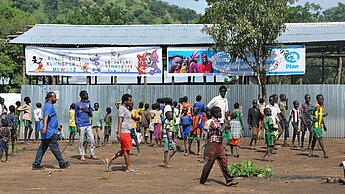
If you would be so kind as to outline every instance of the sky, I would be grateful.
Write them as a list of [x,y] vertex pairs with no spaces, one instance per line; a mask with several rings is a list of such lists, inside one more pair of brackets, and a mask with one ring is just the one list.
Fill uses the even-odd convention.
[[[162,0],[167,2],[169,2],[167,3],[178,5],[178,6],[192,9],[198,12],[199,13],[204,13],[204,10],[207,6],[206,0],[197,0],[199,1],[193,0]],[[345,0],[300,0],[295,4],[299,5],[303,5],[305,2],[309,2],[318,4],[324,9],[328,9],[328,8],[337,6],[338,2],[340,2],[345,3]]]

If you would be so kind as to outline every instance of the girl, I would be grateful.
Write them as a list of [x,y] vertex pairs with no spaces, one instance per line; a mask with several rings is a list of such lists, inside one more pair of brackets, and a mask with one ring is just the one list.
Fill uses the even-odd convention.
[[104,120],[105,124],[104,131],[104,144],[102,145],[106,146],[108,145],[109,137],[111,134],[112,122],[111,109],[112,108],[108,107],[106,109],[106,114]]
[[73,103],[70,105],[69,114],[69,144],[71,147],[74,142],[75,140],[75,136],[77,129],[76,131],[75,116],[75,103]]

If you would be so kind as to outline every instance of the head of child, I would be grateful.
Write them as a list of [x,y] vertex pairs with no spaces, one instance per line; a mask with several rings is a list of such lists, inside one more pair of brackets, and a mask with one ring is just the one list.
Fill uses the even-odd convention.
[[233,112],[233,113],[230,114],[230,119],[233,120],[237,119],[237,114]]
[[58,127],[58,131],[62,131],[62,125],[59,125]]
[[144,106],[145,110],[148,110],[149,108],[149,104],[147,103],[146,102]]
[[169,111],[165,113],[165,118],[170,121],[173,119],[173,115],[171,111]]
[[30,97],[26,97],[25,96],[24,101],[26,104],[30,104],[31,102],[31,101]]
[[89,98],[87,91],[81,91],[79,95],[82,101],[87,101]]
[[5,99],[1,97],[0,98],[0,104],[3,105],[5,101]]
[[184,95],[183,100],[184,103],[188,102],[188,98],[189,97],[185,96]]
[[10,105],[9,108],[10,113],[14,113],[15,111],[15,107],[12,105]]
[[227,87],[223,85],[224,86],[220,86],[219,91],[221,97],[224,98],[225,98],[225,96],[227,92]]
[[278,101],[278,95],[276,94],[274,94],[272,95],[274,99],[274,103],[277,103]]
[[273,95],[269,97],[269,103],[273,106],[275,102],[275,97]]
[[239,109],[240,106],[238,102],[237,102],[235,103],[234,104],[234,108],[235,110]]
[[179,98],[179,103],[182,104],[183,102],[183,98]]
[[16,101],[16,103],[15,103],[17,107],[21,106],[21,102],[20,101]]
[[324,98],[322,94],[318,94],[316,97],[317,103],[322,106],[324,103]]
[[160,105],[161,104],[157,103],[155,105],[154,111],[155,110],[159,111],[160,109]]
[[5,119],[1,119],[2,128],[3,127],[7,127],[8,125],[8,121]]
[[171,105],[172,107],[173,103],[173,100],[170,98],[166,98],[165,101],[166,106],[167,105]]
[[212,116],[213,117],[218,119],[222,117],[221,109],[219,107],[215,106],[216,107],[212,107],[210,111]]
[[38,102],[37,104],[36,102],[36,107],[38,108],[42,108],[42,104]]
[[94,106],[95,111],[98,111],[99,107],[99,103],[95,103]]
[[175,107],[176,108],[178,103],[176,102],[178,101],[174,101],[173,103],[173,107]]
[[156,102],[159,104],[162,104],[163,103],[163,99],[162,98],[158,98]]
[[308,94],[306,94],[304,98],[306,103],[309,103],[311,99],[311,96]]
[[279,98],[280,98],[281,101],[286,101],[286,95],[284,94],[280,94]]
[[199,102],[202,100],[201,94],[200,96],[199,94],[196,98],[196,101]]
[[146,104],[144,102],[140,101],[138,107],[139,108],[144,108],[144,104]]
[[121,101],[122,99],[122,104],[126,107],[130,107],[128,106],[132,105],[133,101],[132,100],[132,96],[129,94],[125,94],[123,95]]
[[299,105],[299,102],[298,101],[294,101],[293,104],[295,109],[298,109]]
[[183,108],[182,111],[184,116],[187,116],[188,112],[187,108]]
[[271,109],[269,108],[265,108],[264,111],[265,116],[267,116],[268,117],[272,115]]
[[75,110],[75,103],[72,103],[70,106],[70,110]]
[[252,103],[253,108],[257,108],[258,105],[257,100],[253,100]]
[[109,114],[111,114],[111,108],[109,107],[106,108],[106,113]]
[[198,115],[200,111],[199,107],[194,107],[193,111],[193,115]]
[[260,98],[259,101],[260,104],[262,104],[266,101],[265,100],[264,98]]

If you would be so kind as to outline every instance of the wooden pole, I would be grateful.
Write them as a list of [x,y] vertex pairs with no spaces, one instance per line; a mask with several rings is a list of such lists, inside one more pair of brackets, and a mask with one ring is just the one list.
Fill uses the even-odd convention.
[[[343,59],[344,58],[340,57],[338,59],[338,84],[341,84],[342,74],[342,67]],[[339,51],[338,51],[340,55],[342,52],[342,44],[340,44],[339,47]]]

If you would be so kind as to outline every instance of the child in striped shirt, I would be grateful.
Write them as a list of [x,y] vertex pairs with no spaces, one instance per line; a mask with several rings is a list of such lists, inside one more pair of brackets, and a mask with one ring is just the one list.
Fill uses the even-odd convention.
[[293,129],[292,147],[298,147],[295,144],[295,140],[297,136],[298,146],[300,146],[300,131],[299,127],[300,117],[300,110],[298,109],[299,105],[299,103],[298,101],[294,101],[293,104],[293,109],[291,109],[290,114],[289,120],[288,124],[289,123],[291,122]]

